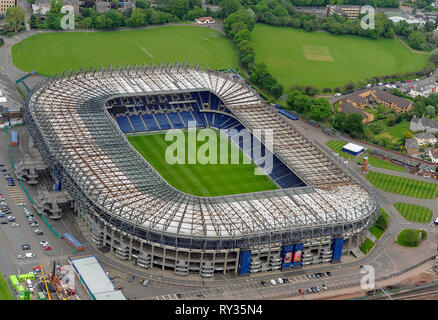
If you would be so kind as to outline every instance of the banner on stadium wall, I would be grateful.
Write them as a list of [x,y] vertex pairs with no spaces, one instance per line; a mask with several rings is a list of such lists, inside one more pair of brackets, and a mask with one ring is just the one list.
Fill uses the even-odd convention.
[[334,238],[332,242],[332,252],[333,250],[332,262],[337,262],[341,261],[342,252],[344,240],[343,238]]
[[247,251],[241,251],[239,255],[238,272],[240,274],[248,274],[250,269],[251,253],[251,251],[249,250]]
[[282,247],[281,255],[282,259],[282,268],[290,268],[292,263],[293,255],[294,245],[286,245]]
[[294,252],[292,265],[295,267],[297,267],[301,266],[302,262],[302,253],[304,245],[302,244],[299,244],[295,245],[295,250]]

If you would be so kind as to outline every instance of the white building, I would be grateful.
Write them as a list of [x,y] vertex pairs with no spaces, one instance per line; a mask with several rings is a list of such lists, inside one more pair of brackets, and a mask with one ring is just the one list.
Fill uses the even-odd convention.
[[414,135],[414,139],[416,140],[419,145],[423,145],[434,144],[437,142],[437,138],[431,133],[427,132],[423,132]]

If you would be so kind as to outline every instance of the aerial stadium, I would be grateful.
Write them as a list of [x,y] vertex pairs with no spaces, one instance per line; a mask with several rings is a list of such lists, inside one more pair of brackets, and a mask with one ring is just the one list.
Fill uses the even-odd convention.
[[[107,246],[121,260],[136,260],[138,265],[146,269],[159,268],[172,271],[179,276],[198,274],[203,277],[211,277],[216,273],[229,273],[244,274],[304,267],[313,264],[338,262],[363,240],[369,227],[379,215],[380,209],[376,198],[298,131],[275,110],[265,103],[259,94],[233,73],[206,70],[179,64],[94,70],[66,73],[45,80],[37,85],[27,99],[24,108],[23,117],[35,145],[63,188],[69,192],[73,199],[74,212],[86,222],[91,232],[93,241],[97,247]],[[192,120],[198,127],[222,129],[246,129],[253,133],[257,130],[273,130],[272,150],[268,149],[263,134],[259,137],[264,154],[273,152],[273,169],[267,174],[276,186],[274,190],[216,196],[197,196],[182,191],[169,184],[162,176],[129,142],[127,138],[135,134],[187,128]],[[228,137],[240,148],[244,143],[237,133]],[[254,158],[252,149],[249,155],[257,166],[260,159]]]

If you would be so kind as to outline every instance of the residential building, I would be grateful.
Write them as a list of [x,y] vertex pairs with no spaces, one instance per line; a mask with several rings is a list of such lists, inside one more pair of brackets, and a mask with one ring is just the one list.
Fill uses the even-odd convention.
[[327,17],[333,14],[337,14],[341,16],[345,16],[352,20],[357,19],[360,13],[361,6],[349,5],[327,5]]
[[438,132],[438,121],[435,121],[428,118],[424,116],[421,119],[415,116],[411,119],[410,126],[410,130],[414,131],[424,131],[432,133],[437,132]]
[[414,107],[414,103],[409,100],[401,98],[390,93],[379,89],[367,89],[365,90],[356,92],[347,96],[343,99],[339,101],[338,107],[338,111],[343,111],[346,113],[358,112],[362,114],[364,118],[363,121],[364,124],[368,123],[374,120],[374,116],[370,113],[363,110],[366,106],[371,104],[378,103],[387,108],[392,109],[398,112],[406,112],[410,110]]
[[432,133],[428,132],[424,132],[413,135],[415,140],[416,140],[419,145],[424,145],[435,144],[437,141],[437,139]]
[[0,0],[0,14],[5,15],[6,15],[6,13],[7,9],[11,7],[15,7],[16,5],[16,0]]
[[215,23],[215,22],[214,18],[210,17],[201,17],[194,20],[199,24],[210,24]]
[[413,139],[406,139],[405,142],[406,152],[407,150],[408,155],[414,155],[418,154],[419,150],[419,146],[416,140],[417,139],[411,138]]

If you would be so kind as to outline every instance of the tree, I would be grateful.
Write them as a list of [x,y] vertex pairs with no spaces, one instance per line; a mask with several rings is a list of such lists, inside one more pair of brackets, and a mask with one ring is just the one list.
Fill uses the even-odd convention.
[[137,8],[133,10],[129,18],[126,20],[126,24],[131,27],[136,27],[141,26],[145,24],[146,14],[144,10],[140,8]]
[[326,98],[316,98],[318,99],[313,99],[313,102],[308,113],[309,117],[314,120],[319,121],[325,119],[329,119],[332,114],[332,109],[330,104]]
[[413,48],[418,50],[422,50],[426,48],[426,37],[424,33],[420,31],[414,31],[409,35],[408,39],[410,44]]
[[406,139],[410,139],[413,138],[413,134],[411,132],[407,131],[403,133],[403,137]]
[[178,0],[174,1],[172,6],[171,9],[171,13],[176,16],[181,20],[183,19],[185,15],[190,9],[189,2],[186,0]]
[[239,0],[223,0],[221,4],[222,9],[221,7],[220,15],[225,18],[226,17],[227,17],[231,14],[238,11],[241,7],[241,4]]
[[20,7],[11,7],[7,9],[6,14],[6,20],[9,27],[10,28],[14,30],[14,33],[17,33],[20,28],[24,25],[25,19],[25,11]]
[[136,0],[136,8],[147,9],[150,7],[148,2],[143,0]]
[[433,105],[429,105],[425,107],[425,114],[431,117],[432,119],[435,115],[435,107]]

